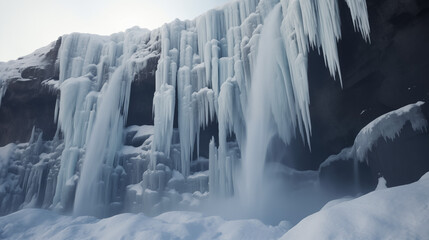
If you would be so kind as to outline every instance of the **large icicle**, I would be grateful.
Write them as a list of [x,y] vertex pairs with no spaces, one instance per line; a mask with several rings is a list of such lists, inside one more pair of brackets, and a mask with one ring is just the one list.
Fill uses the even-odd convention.
[[350,9],[355,29],[360,31],[365,39],[365,40],[370,41],[370,26],[368,16],[366,0],[345,0],[347,3]]
[[77,78],[70,78],[61,85],[61,94],[59,118],[58,123],[64,136],[65,147],[61,157],[61,167],[57,181],[56,194],[53,201],[54,205],[61,204],[60,208],[67,207],[69,199],[72,196],[76,182],[70,180],[75,176],[78,161],[81,155],[81,149],[86,143],[87,137],[88,126],[92,126],[92,122],[94,118],[95,107],[97,99],[93,97],[95,95],[88,95],[92,88],[93,83],[88,76]]
[[130,72],[125,67],[119,67],[114,73],[112,77],[101,93],[101,98],[95,120],[94,127],[90,136],[82,168],[80,180],[76,191],[76,195],[74,213],[78,215],[88,215],[102,216],[106,214],[110,201],[110,186],[111,182],[109,168],[113,168],[117,150],[122,146],[122,133],[124,126],[124,109],[127,109],[126,101],[129,97],[129,86],[131,82]]
[[[154,96],[153,107],[155,115],[154,118],[155,128],[154,133],[155,131],[154,139],[152,145],[152,150],[154,151],[163,152],[167,154],[167,158],[169,156],[171,140],[172,135],[173,131],[174,109],[175,103],[175,92],[173,86],[163,83],[160,88],[160,89],[156,91]],[[167,140],[170,139],[170,141]]]

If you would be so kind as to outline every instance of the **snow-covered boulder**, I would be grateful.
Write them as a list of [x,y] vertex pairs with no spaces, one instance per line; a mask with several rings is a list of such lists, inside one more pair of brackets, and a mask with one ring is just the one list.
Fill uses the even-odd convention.
[[428,125],[428,121],[424,113],[427,105],[423,102],[417,102],[380,116],[365,127],[357,135],[353,146],[342,150],[339,154],[330,156],[320,167],[320,179],[323,186],[348,194],[361,191],[367,191],[376,186],[378,177],[384,177],[389,187],[410,183],[418,180],[425,172],[429,171],[429,135],[427,129]]

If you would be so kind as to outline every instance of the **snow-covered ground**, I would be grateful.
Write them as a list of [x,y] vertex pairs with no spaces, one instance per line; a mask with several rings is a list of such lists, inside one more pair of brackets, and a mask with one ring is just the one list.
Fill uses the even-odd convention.
[[93,217],[81,217],[63,216],[51,211],[38,209],[25,209],[0,218],[0,239],[7,239],[170,239],[280,239],[284,240],[295,239],[404,239],[429,239],[429,229],[427,225],[429,218],[429,172],[416,183],[398,187],[386,189],[382,188],[356,199],[330,202],[320,211],[306,218],[290,230],[289,224],[285,221],[280,222],[277,226],[270,226],[253,219],[228,221],[216,216],[205,216],[201,213],[189,212],[167,212],[152,219],[141,214],[122,214],[100,220]]
[[257,220],[246,220],[226,221],[219,217],[204,217],[201,213],[187,212],[171,212],[165,213],[154,218],[149,218],[141,214],[122,214],[101,220],[91,217],[78,217],[62,216],[48,210],[32,209],[25,209],[0,219],[0,238],[11,239],[129,239],[278,239],[283,233],[289,229],[288,225],[284,222],[275,227],[267,226]]
[[354,200],[344,201],[333,206],[324,209],[304,219],[281,238],[282,240],[297,239],[366,239],[429,239],[429,229],[428,225],[429,221],[429,173],[427,173],[417,182],[412,184],[386,189],[377,190]]

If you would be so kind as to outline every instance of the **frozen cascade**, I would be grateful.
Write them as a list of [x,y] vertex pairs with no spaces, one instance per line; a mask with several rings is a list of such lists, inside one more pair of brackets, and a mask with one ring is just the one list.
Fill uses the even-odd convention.
[[58,178],[53,205],[55,209],[72,210],[74,198],[75,213],[80,214],[102,215],[108,212],[103,210],[111,201],[119,201],[118,196],[113,196],[116,188],[113,178],[121,177],[121,170],[116,160],[116,152],[122,145],[122,132],[127,115],[131,83],[135,73],[144,69],[149,58],[156,57],[157,32],[150,32],[144,29],[132,28],[123,33],[114,34],[110,36],[101,36],[86,34],[73,34],[63,36],[58,58],[60,71],[59,88],[61,92],[60,97],[57,102],[56,113],[58,120],[58,126],[64,137],[65,146],[61,158],[61,167]]
[[130,78],[131,74],[123,67],[119,67],[112,76],[108,84],[103,87],[99,108],[96,115],[94,126],[87,147],[87,149],[83,164],[80,180],[76,191],[76,195],[74,213],[78,215],[88,215],[102,216],[107,212],[105,208],[108,206],[111,187],[110,171],[114,164],[116,152],[122,145],[122,133],[126,114],[128,106],[126,102],[129,98],[129,94],[131,82]]
[[[264,134],[267,143],[276,132],[285,143],[289,143],[298,131],[302,139],[310,148],[311,126],[309,107],[310,102],[308,90],[307,69],[307,57],[310,49],[317,49],[323,54],[326,65],[332,76],[341,78],[337,47],[337,41],[341,38],[340,19],[337,0],[316,1],[310,0],[240,0],[210,11],[193,21],[182,22],[177,20],[161,28],[162,53],[156,77],[157,89],[164,83],[176,88],[180,139],[180,161],[175,164],[184,176],[188,175],[194,147],[198,149],[200,128],[207,125],[207,118],[195,117],[209,115],[211,120],[217,120],[219,128],[219,147],[214,146],[214,141],[210,146],[211,151],[217,153],[210,155],[210,166],[217,169],[210,169],[212,195],[226,196],[234,193],[233,167],[237,164],[235,157],[227,155],[231,152],[227,140],[232,135],[241,150],[241,155],[253,155],[245,151],[254,147],[251,139],[260,142],[259,135]],[[345,1],[350,9],[355,29],[361,31],[364,38],[369,41],[369,25],[365,1]],[[264,107],[266,121],[265,125],[274,125],[273,129],[262,129],[260,134],[250,132],[257,128],[253,126],[258,121],[252,117],[253,111],[248,107],[250,102],[254,105]],[[251,178],[252,171],[262,171],[265,159],[264,153],[260,153],[259,162],[256,166],[246,166],[248,159],[243,162],[247,178]],[[172,133],[173,114],[154,123]],[[156,138],[162,138],[161,142],[171,142],[171,134],[162,135],[155,131]],[[277,8],[268,27],[266,18],[274,7]],[[164,152],[168,157],[170,149],[157,146],[154,150]],[[261,93],[252,93],[251,89],[254,83]],[[198,101],[202,89],[209,94]],[[155,116],[165,111],[155,107]],[[262,38],[261,31],[273,35]],[[264,62],[264,66],[258,66],[257,61]],[[205,102],[210,104],[195,104],[196,101]],[[267,67],[266,61],[272,63],[272,67]],[[268,84],[262,79],[271,79]],[[264,102],[256,104],[259,100]]]
[[[143,176],[137,174],[131,190],[142,189],[142,198],[147,200],[142,209],[168,208],[167,199],[175,199],[178,194],[173,186],[207,181],[207,175],[197,177],[191,173],[192,161],[199,160],[200,131],[211,124],[218,124],[219,138],[217,146],[214,139],[210,142],[209,171],[211,197],[223,197],[237,194],[251,197],[262,182],[266,146],[275,133],[286,143],[299,136],[310,147],[311,129],[307,75],[307,57],[310,49],[316,49],[323,53],[326,65],[332,76],[341,78],[337,49],[337,40],[341,37],[339,12],[337,0],[237,0],[206,13],[191,21],[176,20],[152,31],[135,28],[109,36],[99,36],[87,34],[72,34],[63,36],[57,62],[59,67],[59,81],[54,81],[60,92],[55,113],[64,143],[57,151],[62,151],[58,179],[53,173],[49,192],[50,196],[44,205],[52,203],[53,208],[82,214],[103,215],[126,209],[123,185],[126,173],[118,156],[123,143],[123,128],[126,121],[131,82],[136,74],[144,69],[149,58],[159,58],[156,74],[156,84],[153,102],[154,134],[144,145],[144,160],[151,161]],[[355,29],[360,31],[365,39],[369,41],[369,24],[364,0],[345,0],[350,9]],[[178,121],[178,131],[173,127],[175,116]],[[0,86],[0,94],[5,92],[6,84]],[[242,177],[248,181],[239,180],[240,167]],[[35,170],[34,177],[41,174]]]
[[[195,146],[198,154],[200,128],[203,128],[215,120],[215,115],[222,116],[225,129],[221,129],[222,136],[220,151],[222,157],[228,152],[226,141],[228,134],[233,132],[241,139],[244,135],[242,113],[246,100],[246,94],[250,80],[250,71],[253,60],[257,38],[253,34],[258,35],[258,27],[262,22],[266,9],[273,5],[272,1],[240,0],[228,4],[221,8],[212,10],[202,15],[195,20],[182,22],[177,20],[169,24],[165,24],[161,29],[162,54],[158,66],[156,77],[156,91],[154,101],[155,116],[164,114],[164,110],[157,107],[158,98],[161,94],[161,85],[166,84],[173,86],[177,92],[178,117],[180,137],[180,159],[175,164],[184,176],[188,176]],[[155,121],[155,129],[161,129],[167,133],[173,131],[172,123],[175,115],[159,118],[163,122]],[[156,142],[167,143],[171,142],[171,134],[160,134],[155,131],[155,138],[162,138],[156,141],[153,150],[162,152],[168,157],[170,149],[157,146]],[[223,95],[221,93],[224,82],[229,82],[228,88]],[[234,124],[230,123],[231,118],[237,120]],[[223,98],[222,104],[219,104],[218,98]],[[227,102],[233,97],[234,102]],[[238,134],[240,128],[243,134]]]
[[59,118],[59,122],[58,123],[64,136],[65,147],[61,159],[61,167],[57,181],[56,194],[54,198],[54,205],[61,202],[61,206],[68,206],[65,201],[69,201],[70,196],[67,196],[71,191],[70,187],[75,186],[75,181],[71,181],[72,179],[76,180],[75,173],[76,166],[81,154],[82,154],[80,150],[84,145],[86,141],[86,133],[88,130],[88,125],[91,125],[94,117],[94,105],[97,99],[92,95],[88,95],[91,89],[91,81],[87,76],[77,78],[70,78],[61,85],[61,96]]
[[[253,74],[251,90],[249,96],[249,107],[246,116],[246,128],[247,132],[246,145],[242,148],[243,156],[241,179],[238,187],[240,199],[248,204],[247,209],[253,209],[260,205],[264,179],[263,172],[268,145],[272,137],[277,134],[287,145],[296,134],[295,132],[298,128],[303,141],[307,143],[310,148],[311,124],[309,110],[310,99],[308,90],[307,69],[307,57],[310,47],[321,48],[328,68],[334,78],[338,72],[341,81],[340,69],[336,43],[341,36],[338,5],[336,1],[304,1],[283,1],[275,7],[266,20],[260,37],[258,55]],[[367,22],[366,6],[357,10],[357,6],[348,1],[352,14],[356,29],[361,30],[364,38],[369,40],[369,26]]]
[[[289,86],[284,86],[284,82],[290,82],[289,70],[284,67],[288,66],[287,61],[279,32],[281,16],[281,7],[279,4],[267,18],[260,39],[259,51],[256,68],[254,72],[249,101],[249,109],[247,115],[247,140],[244,150],[242,168],[242,178],[238,188],[240,197],[248,207],[253,206],[257,206],[258,196],[258,191],[263,188],[262,183],[264,162],[269,142],[276,132],[282,130],[291,131],[293,122],[296,117],[290,114],[294,112],[295,108],[289,109],[288,103],[293,101],[287,101],[278,98],[282,96],[289,97],[292,93],[287,91]],[[281,120],[286,125],[286,129],[279,129],[276,120]],[[271,82],[267,84],[265,79],[269,79]],[[290,132],[285,136],[292,136]]]

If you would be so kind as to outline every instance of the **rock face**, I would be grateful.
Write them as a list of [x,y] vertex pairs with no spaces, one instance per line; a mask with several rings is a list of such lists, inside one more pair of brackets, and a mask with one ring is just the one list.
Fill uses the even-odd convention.
[[342,90],[339,81],[333,81],[323,64],[323,60],[314,50],[309,58],[309,83],[311,104],[310,109],[313,133],[311,138],[312,148],[311,152],[298,140],[285,149],[283,158],[286,163],[300,169],[317,169],[320,163],[333,154],[338,154],[344,147],[350,147],[359,131],[370,122],[380,115],[418,101],[429,101],[429,44],[429,2],[421,0],[400,0],[396,1],[382,0],[367,0],[371,30],[371,44],[366,43],[354,33],[349,14],[343,1],[339,1],[340,5],[343,36],[339,44],[339,55],[344,86]]
[[153,97],[155,90],[155,74],[159,58],[159,57],[154,57],[148,60],[147,66],[145,70],[140,72],[136,75],[131,87],[130,103],[129,108],[129,112],[127,120],[127,126],[136,125],[153,125],[153,115],[152,113]]
[[55,66],[59,48],[61,44],[61,38],[59,38],[53,46],[54,47],[43,56],[43,62],[38,65],[28,67],[22,70],[18,79],[5,79],[10,81],[5,94],[2,100],[0,110],[0,146],[13,142],[26,142],[29,140],[33,126],[42,130],[44,139],[52,139],[56,130],[56,125],[54,121],[55,101],[56,103],[57,93],[46,86],[42,86],[42,81],[49,79],[58,79],[58,72]]

